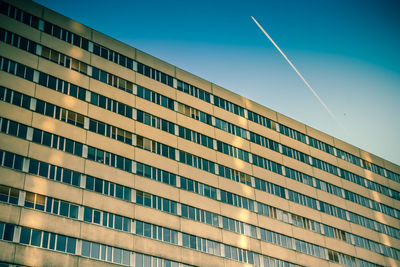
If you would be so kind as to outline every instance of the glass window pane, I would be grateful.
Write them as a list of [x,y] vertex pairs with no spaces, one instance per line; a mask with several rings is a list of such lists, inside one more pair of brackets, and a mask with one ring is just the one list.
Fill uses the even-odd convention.
[[5,155],[4,162],[4,166],[12,168],[13,164],[14,155],[12,153],[6,152]]
[[78,206],[74,205],[70,205],[70,217],[76,219],[78,218]]
[[86,189],[93,190],[94,180],[94,178],[90,176],[86,176]]
[[47,248],[48,246],[49,233],[45,232],[43,232],[43,237],[42,246],[43,248]]
[[123,250],[122,253],[122,258],[123,256],[122,263],[122,264],[126,265],[130,265],[130,252],[125,250]]
[[31,229],[30,229],[23,227],[21,228],[20,243],[27,244],[31,243],[30,242],[30,239]]
[[61,235],[58,235],[57,237],[57,241],[56,250],[63,252],[65,252],[66,246],[66,237]]
[[60,205],[60,215],[68,217],[66,216],[68,216],[69,204],[65,202],[61,201],[59,202],[61,202]]
[[113,262],[116,263],[121,263],[121,256],[122,250],[117,248],[114,248],[113,255],[114,253],[113,258]]
[[67,252],[73,254],[75,254],[76,246],[76,240],[77,239],[73,238],[68,237],[67,240]]
[[32,230],[31,245],[36,246],[40,246],[41,244],[41,237],[42,231],[38,230]]
[[96,243],[92,243],[91,253],[91,257],[94,258],[99,259],[100,253],[100,245]]
[[31,159],[30,158],[29,167],[29,173],[31,174],[35,174],[35,176],[38,172],[38,170],[39,162],[35,160]]
[[115,215],[115,229],[122,230],[122,217],[117,215]]
[[127,232],[130,232],[131,220],[127,218],[124,218],[123,221],[123,230]]
[[63,182],[69,184],[71,183],[71,178],[72,174],[71,170],[65,169],[63,169]]
[[82,241],[82,251],[81,255],[84,256],[90,257],[90,242],[83,240]]
[[50,236],[50,240],[49,249],[52,249],[53,250],[55,246],[55,239],[56,235],[51,233]]
[[84,221],[89,222],[91,223],[92,221],[92,209],[87,207],[85,207],[84,210]]
[[99,224],[100,224],[100,218],[101,214],[100,211],[94,210],[93,215],[93,222]]
[[122,199],[123,199],[123,187],[120,185],[116,185],[116,197]]
[[100,179],[95,179],[95,187],[94,191],[99,193],[103,193],[102,192],[103,181]]

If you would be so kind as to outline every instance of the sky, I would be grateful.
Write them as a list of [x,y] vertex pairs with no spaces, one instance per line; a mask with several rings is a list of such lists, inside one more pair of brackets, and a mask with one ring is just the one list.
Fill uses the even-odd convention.
[[[79,22],[207,80],[326,133],[381,157],[400,165],[400,35],[400,0],[339,0],[331,1],[309,0],[254,1],[222,0],[148,1],[126,0],[101,1],[96,0],[35,0],[39,3]],[[281,55],[252,20],[251,15],[257,20],[288,57],[337,118],[339,124],[335,122]]]

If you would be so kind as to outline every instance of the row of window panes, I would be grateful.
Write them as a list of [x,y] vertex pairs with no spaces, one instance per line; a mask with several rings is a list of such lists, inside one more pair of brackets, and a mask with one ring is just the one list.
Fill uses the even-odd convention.
[[215,163],[206,159],[193,155],[183,151],[179,150],[179,162],[183,163],[196,168],[215,174]]
[[130,118],[132,118],[133,110],[133,108],[127,105],[104,96],[93,92],[90,92],[90,101],[89,103],[121,115]]
[[[344,170],[338,174],[338,169],[337,167],[319,160],[310,160],[311,158],[308,160],[313,162],[310,163],[304,158],[305,154],[292,149],[285,146],[281,146],[284,148],[282,153],[287,155],[312,165],[339,176],[343,178],[354,182],[353,176],[357,176]],[[368,183],[368,188],[372,188],[374,190],[385,194],[389,196],[393,196],[394,198],[398,198],[400,194],[397,192],[365,179],[366,178],[360,178],[364,181]],[[122,109],[118,108],[118,114],[125,115],[132,118],[132,109],[124,104],[120,103],[119,107],[122,107]],[[93,97],[91,97],[93,104],[99,105],[98,101],[93,100]],[[378,211],[383,210],[392,210],[389,208],[382,209],[378,209]],[[92,92],[92,96],[97,96],[98,95]],[[104,103],[106,103],[106,99],[104,97]],[[129,108],[129,110],[125,110],[125,108]],[[265,142],[265,144],[269,144],[269,142]],[[361,185],[366,186],[362,182]],[[205,113],[200,112],[200,115]],[[264,138],[261,138],[261,142]],[[277,143],[272,141],[270,142]],[[393,211],[391,215],[392,217]],[[42,75],[38,76],[41,77]]]
[[88,175],[86,175],[86,178],[85,189],[116,198],[127,201],[131,201],[132,192],[131,191],[133,190],[128,187],[111,182]]
[[239,207],[249,210],[253,212],[255,211],[254,206],[254,201],[250,199],[222,190],[220,190],[221,196],[221,201],[228,204]]
[[187,83],[183,81],[177,79],[177,89],[180,91],[184,92],[193,96],[209,103],[211,103],[211,94],[205,91]]
[[[270,139],[264,137],[255,133],[251,132],[250,133],[250,139],[248,139],[252,142],[267,148],[280,153],[279,144],[279,143]],[[284,153],[283,149],[282,152],[283,153]]]
[[[53,250],[64,253],[83,256],[89,258],[112,263],[129,266],[172,266],[177,267],[190,266],[185,264],[180,263],[169,260],[143,254],[119,248],[84,240],[77,239],[72,237],[62,235],[11,224],[0,222],[0,239],[17,243],[22,244],[39,247],[44,249]],[[19,232],[19,240],[13,240],[14,232]],[[80,250],[76,249],[80,246]]]
[[144,192],[136,190],[136,202],[134,203],[138,204],[155,209],[159,210],[176,215],[177,215],[177,202],[164,198]]
[[137,65],[137,72],[150,78],[158,81],[164,84],[168,85],[172,87],[174,86],[173,77],[164,73],[160,71],[150,67],[138,62]]
[[[346,241],[351,244],[363,247],[390,257],[396,257],[400,258],[400,252],[386,247],[374,242],[339,230],[326,225],[322,225],[318,223],[297,215],[291,214],[264,204],[258,203],[258,209],[259,213],[306,229],[310,229],[318,233],[322,233],[328,236]],[[182,216],[183,217],[202,222],[219,227],[219,215],[181,204]],[[252,237],[257,238],[256,227],[239,222],[222,216],[222,227],[225,229],[247,235]],[[137,196],[136,203],[170,212],[168,209],[162,209],[161,206],[169,205],[167,200],[142,192],[138,191]],[[51,211],[53,205],[47,204],[46,211],[60,215],[75,218],[77,217],[77,207],[71,208],[64,203],[64,208],[60,207],[60,212],[58,212],[58,205]],[[93,220],[99,224],[102,219],[104,225],[104,216],[101,220],[101,213],[97,210],[97,219],[94,211]],[[44,210],[43,200],[37,209]],[[260,228],[261,232],[270,231],[265,229]],[[90,209],[90,218],[92,218],[92,209]],[[36,208],[36,201],[31,201]],[[85,209],[85,219],[88,216]],[[358,243],[353,240],[362,240]],[[37,197],[32,197],[29,199],[37,199]],[[152,204],[159,202],[158,206]],[[130,193],[130,189],[125,191]],[[100,189],[96,191],[102,193]],[[129,198],[124,200],[130,201]],[[120,189],[122,193],[122,185]],[[102,181],[101,179],[95,178],[96,179]],[[53,200],[49,198],[51,202]],[[348,236],[346,240],[346,235]]]
[[[349,220],[353,222],[377,231],[389,234],[394,237],[399,237],[399,230],[389,226],[342,209],[337,207],[309,197],[290,190],[285,190],[289,192],[286,197],[284,188],[256,178],[256,188],[264,191],[298,203],[337,217],[345,220]],[[107,152],[92,147],[88,147],[88,159],[94,160],[100,162],[104,159],[104,164],[118,168],[130,172],[132,171],[132,160]],[[62,140],[64,138],[35,129],[32,140],[45,145],[60,149],[60,146],[53,147],[54,140]],[[82,144],[68,139],[67,138],[65,143],[71,142],[70,143],[65,151],[82,157]],[[196,161],[202,163],[199,167],[205,170],[203,161],[210,162],[181,151],[180,150],[180,155],[186,156],[186,158],[180,156],[180,161],[186,163],[182,159],[188,160],[187,155],[195,157]],[[251,204],[247,205],[247,203],[232,200],[232,203],[242,204],[242,207],[247,208],[251,208]],[[35,132],[38,133],[36,139],[35,138]],[[231,204],[228,197],[227,203]],[[279,190],[275,190],[274,188],[280,188]],[[55,137],[51,143],[52,137]]]
[[180,187],[178,188],[182,189],[202,195],[212,199],[217,200],[217,188],[198,182],[187,178],[181,177],[180,178]]
[[68,237],[63,235],[51,233],[39,230],[29,228],[25,227],[21,227],[20,238],[19,243],[33,246],[40,247],[45,249],[54,250],[61,252],[72,254],[76,254],[76,238]]
[[110,138],[115,139],[124,143],[131,145],[133,145],[132,141],[134,134],[130,132],[114,126],[89,118],[89,131],[97,133]]
[[251,186],[252,186],[252,177],[249,175],[245,173],[226,167],[222,165],[218,165],[218,175],[225,178]]
[[[88,75],[93,78],[97,80],[127,92],[132,94],[133,92],[134,87],[133,83],[127,80],[97,68],[91,66],[92,71],[91,75],[90,72]],[[80,61],[81,66],[83,63],[85,66],[85,63],[81,62]]]
[[220,119],[215,117],[215,124],[214,126],[219,129],[237,136],[241,137],[245,139],[248,139],[248,131],[240,127],[233,124]]
[[[210,240],[192,235],[184,233],[182,233],[182,246],[188,248],[201,251],[205,253],[212,254],[212,255],[221,256],[221,245],[226,246],[225,244],[221,244],[221,243]],[[227,255],[224,256],[227,257]]]
[[177,102],[177,112],[183,114],[196,120],[200,121],[209,125],[212,125],[212,116],[204,112],[184,104]]
[[36,53],[36,49],[37,43],[18,35],[11,32],[3,28],[0,28],[0,41],[11,45],[19,48],[25,51],[32,53]]
[[174,100],[171,99],[162,95],[140,86],[137,86],[137,96],[141,98],[145,99],[149,101],[162,106],[171,110],[174,110]]
[[211,149],[214,149],[214,139],[207,136],[198,132],[196,132],[187,128],[178,125],[178,136],[185,139],[196,143],[202,145]]
[[245,113],[244,108],[237,105],[224,99],[214,95],[214,105],[230,112],[240,116],[243,117],[245,117]]
[[[68,32],[53,24],[55,32],[48,30],[51,24],[46,22],[44,28],[45,32],[70,43],[78,46],[93,53],[93,48],[89,48],[94,44],[86,39],[69,32],[70,39],[66,39],[68,36]],[[96,49],[96,54],[123,66],[133,69],[133,60],[118,53],[108,49],[95,44]],[[359,158],[352,155],[344,157],[341,155],[336,155],[349,161],[362,167],[366,168],[386,177],[400,182],[400,175],[387,170],[374,164],[366,163],[368,164],[362,164],[365,160],[358,160],[361,164],[357,164],[357,161],[352,160],[348,160],[348,158]],[[152,68],[139,63],[141,67],[140,73],[173,87],[173,79],[172,77]],[[178,89],[208,102],[210,97],[204,96],[205,95],[210,94],[202,90],[178,80]],[[237,105],[216,96],[214,96],[214,102],[216,98],[218,106],[239,115],[244,116],[244,109]],[[303,142],[307,143],[305,139],[305,135],[298,132],[292,129],[282,125],[279,129],[282,133]],[[270,119],[250,111],[249,119],[268,127],[268,123],[262,122]],[[334,153],[332,149],[325,151],[334,155]],[[252,119],[255,117],[260,117],[265,119]],[[195,88],[192,90],[185,88]],[[64,31],[64,35],[60,34]],[[347,152],[343,152],[344,154],[348,154]],[[329,146],[326,143],[325,146]],[[104,50],[104,52],[99,52]]]
[[254,154],[251,154],[252,158],[252,163],[257,166],[262,168],[273,172],[282,175],[282,165],[273,161],[270,160]]
[[137,236],[138,235],[169,243],[173,244],[178,245],[178,231],[163,227],[144,222],[136,220],[135,219],[136,228],[135,232]]
[[109,213],[104,211],[98,210],[88,207],[84,207],[83,219],[85,222],[92,223],[100,225],[114,229],[126,232],[131,232],[131,223],[132,219],[122,216],[115,214]]
[[87,159],[95,161],[99,163],[114,167],[128,172],[132,172],[132,160],[100,149],[94,147],[88,146],[88,148]]
[[242,160],[249,163],[249,155],[250,153],[242,149],[240,149],[226,143],[221,142],[221,141],[218,140],[216,141],[217,145],[217,151],[218,151],[225,154]]
[[176,153],[175,148],[166,145],[150,139],[144,137],[139,135],[136,135],[137,142],[136,144],[139,148],[161,155],[170,159],[175,160]]
[[[35,143],[47,146],[53,148],[98,162],[130,172],[132,172],[132,160],[121,156],[92,147],[88,146],[87,149],[88,149],[87,156],[84,157],[83,144],[60,136],[39,130],[35,128],[29,128],[34,130],[33,132],[31,141]],[[2,118],[0,118],[1,128],[2,132],[28,140],[30,140],[26,133],[27,133],[26,126],[22,124],[18,123]],[[21,132],[25,133],[21,137]]]
[[84,127],[84,116],[80,114],[54,105],[43,101],[38,99],[34,99],[36,100],[36,106],[31,105],[31,110],[43,115],[51,117],[73,125],[82,128]]
[[160,118],[153,115],[140,110],[137,110],[137,116],[136,120],[142,123],[158,129],[162,130],[171,134],[175,134],[175,124],[168,121]]
[[176,180],[177,178],[175,174],[156,168],[142,163],[136,162],[136,173],[137,175],[152,179],[163,183],[171,185],[175,187],[177,184]]

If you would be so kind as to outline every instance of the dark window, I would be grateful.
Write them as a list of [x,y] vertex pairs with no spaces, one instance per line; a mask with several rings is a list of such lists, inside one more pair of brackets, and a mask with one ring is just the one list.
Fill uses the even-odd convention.
[[89,222],[91,223],[92,221],[92,209],[87,207],[85,207],[84,210],[84,221]]
[[56,250],[64,252],[66,247],[66,237],[61,235],[58,235],[57,238],[57,243]]
[[5,152],[4,165],[5,166],[11,168],[12,168],[13,164],[14,154],[7,152]]
[[67,240],[67,252],[73,254],[75,254],[76,246],[76,239],[74,238],[68,237]]
[[27,130],[27,126],[20,124],[19,127],[18,133],[18,137],[26,139],[24,138],[26,138]]
[[23,227],[22,226],[20,238],[20,243],[24,244],[28,244],[30,243],[30,239],[31,229],[30,229]]
[[102,188],[103,184],[101,179],[95,179],[95,187],[94,191],[99,192],[97,193],[102,193]]
[[18,155],[15,155],[14,164],[14,169],[21,170],[22,170],[23,162],[23,157]]
[[115,215],[115,229],[122,230],[122,217],[117,215]]
[[40,145],[41,141],[42,131],[35,129],[34,129],[33,133],[33,137],[32,141],[36,143],[39,143]]
[[65,151],[72,154],[73,152],[74,142],[72,140],[68,139],[66,139],[66,142]]
[[35,176],[38,172],[38,170],[39,162],[35,160],[31,159],[30,158],[29,169],[29,173],[31,174],[35,174]]
[[89,257],[90,255],[90,242],[88,242],[84,240],[82,240],[82,255],[85,256]]
[[72,174],[71,170],[65,169],[63,169],[63,182],[69,184],[71,183],[71,178]]
[[61,201],[60,206],[60,215],[68,217],[69,204],[65,202]]
[[38,230],[32,230],[31,243],[31,245],[36,246],[40,246],[41,240],[41,236],[42,232]]
[[70,205],[70,217],[76,219],[78,218],[78,206],[72,205]]
[[79,47],[80,47],[81,39],[81,37],[77,35],[74,34],[73,37],[73,44]]
[[25,66],[24,66],[20,64],[17,65],[17,70],[16,75],[20,77],[24,78]]
[[6,224],[4,230],[4,235],[3,239],[6,240],[11,241],[13,240],[14,230],[14,225]]
[[51,143],[51,134],[46,132],[43,132],[43,145],[45,145],[50,147]]
[[80,174],[76,172],[73,172],[72,183],[72,184],[76,186],[80,186]]
[[116,185],[116,197],[122,199],[123,199],[123,187],[120,185]]
[[94,178],[90,176],[86,176],[86,189],[93,190]]
[[81,156],[82,156],[83,145],[79,143],[75,143],[75,148],[74,155]]
[[48,243],[49,233],[45,232],[43,232],[42,245],[43,248],[47,248],[48,247]]
[[41,162],[39,169],[39,175],[43,177],[47,177],[48,175],[48,169],[49,165],[47,164],[42,164]]
[[94,210],[93,215],[93,222],[99,224],[100,224],[100,218],[101,214],[100,211]]

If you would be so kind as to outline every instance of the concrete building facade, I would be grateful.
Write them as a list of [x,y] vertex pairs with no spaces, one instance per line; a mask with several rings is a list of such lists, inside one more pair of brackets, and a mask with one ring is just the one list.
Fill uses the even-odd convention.
[[95,265],[162,266],[400,266],[400,167],[392,163],[267,108],[98,32],[33,2],[0,0],[0,260],[4,265],[49,266],[90,266]]

